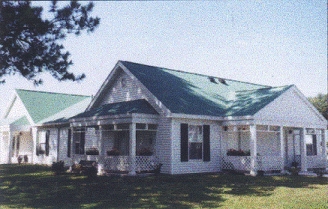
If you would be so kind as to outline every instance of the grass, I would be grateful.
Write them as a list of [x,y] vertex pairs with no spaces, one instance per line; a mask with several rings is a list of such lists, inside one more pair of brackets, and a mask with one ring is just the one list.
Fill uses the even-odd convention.
[[0,165],[0,208],[120,208],[238,208],[328,208],[328,178],[293,176],[276,176],[254,177],[238,175],[218,174],[194,174],[173,176],[169,175],[163,175],[143,177],[98,177],[94,179],[87,179],[86,177],[68,174],[64,175],[54,176],[49,167],[36,165]]

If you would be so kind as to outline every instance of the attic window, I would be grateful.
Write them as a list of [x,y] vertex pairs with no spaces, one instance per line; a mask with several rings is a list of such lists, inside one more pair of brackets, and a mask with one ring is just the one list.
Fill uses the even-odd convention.
[[121,88],[125,88],[127,83],[127,81],[125,77],[121,78],[120,82]]

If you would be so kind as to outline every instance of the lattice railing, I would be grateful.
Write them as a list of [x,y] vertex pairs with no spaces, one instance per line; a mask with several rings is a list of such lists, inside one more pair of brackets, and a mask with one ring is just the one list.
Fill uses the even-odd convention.
[[283,168],[283,161],[281,157],[279,156],[257,156],[257,170],[269,171],[280,170]]
[[[225,169],[240,171],[250,171],[251,167],[251,157],[249,156],[224,156],[223,161],[222,168]],[[281,170],[283,162],[282,158],[279,156],[257,156],[256,161],[256,170],[270,171],[277,170]]]
[[130,163],[129,162],[129,156],[109,156],[104,158],[104,169],[112,171],[129,171],[129,167]]
[[326,162],[327,160],[322,156],[307,156],[307,168],[325,168],[326,166]]
[[[130,171],[131,169],[131,158],[128,156],[108,156],[104,158],[104,169],[111,171]],[[153,170],[159,165],[159,161],[158,157],[154,156],[136,156],[135,161],[135,170],[138,172],[145,171],[149,171]]]
[[223,159],[222,164],[222,168],[224,169],[240,171],[249,171],[250,169],[250,164],[251,160],[250,156],[224,156]]

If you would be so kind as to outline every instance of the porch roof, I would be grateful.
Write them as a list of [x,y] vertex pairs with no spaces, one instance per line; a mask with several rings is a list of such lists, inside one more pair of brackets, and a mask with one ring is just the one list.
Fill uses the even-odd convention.
[[134,113],[158,115],[158,113],[146,100],[142,99],[138,100],[136,100],[124,102],[113,103],[109,104],[105,104],[97,108],[92,109],[88,111],[84,112],[72,117],[71,119],[84,118],[90,117],[105,116],[115,115],[128,114]]
[[174,70],[124,61],[120,61],[154,96],[158,99],[173,113],[180,114],[199,115],[225,117],[232,116],[252,116],[292,86],[274,87],[226,79],[210,76]]
[[30,123],[27,118],[26,116],[21,116],[23,117],[9,118],[3,119],[0,121],[0,125],[30,125]]

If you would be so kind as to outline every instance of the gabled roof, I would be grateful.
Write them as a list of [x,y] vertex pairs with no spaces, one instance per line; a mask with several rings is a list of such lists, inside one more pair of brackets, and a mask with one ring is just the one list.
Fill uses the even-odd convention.
[[[49,92],[35,91],[19,89],[16,89],[17,94],[28,112],[34,123],[38,123],[43,122],[43,120],[48,118],[54,120],[56,119],[51,117],[63,111],[72,106],[85,100],[90,101],[91,97],[82,95],[66,94]],[[84,111],[87,105],[82,106],[84,107],[80,107],[79,112]],[[68,113],[67,112],[68,116],[74,116]],[[64,117],[64,115],[61,115],[57,117]]]
[[139,99],[141,100],[136,100],[124,102],[122,102],[107,104],[101,106],[79,114],[73,117],[72,118],[72,119],[77,118],[81,118],[99,116],[117,115],[124,114],[140,113],[143,114],[158,114],[154,108],[145,100],[143,99]]
[[292,86],[277,87],[273,87],[262,85],[249,83],[198,74],[179,71],[124,61],[118,61],[122,64],[160,101],[173,113],[197,115],[218,116],[222,117],[229,116],[244,116],[253,115],[280,95]]

